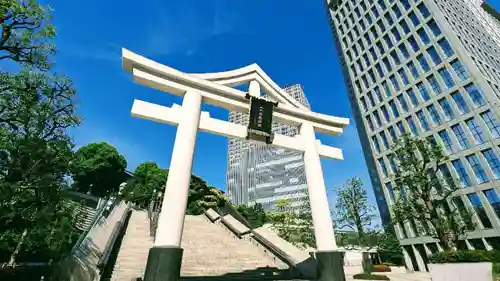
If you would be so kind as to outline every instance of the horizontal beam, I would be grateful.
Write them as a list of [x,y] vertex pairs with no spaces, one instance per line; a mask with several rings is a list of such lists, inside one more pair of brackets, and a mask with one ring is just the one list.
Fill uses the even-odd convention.
[[[167,107],[139,100],[134,100],[133,106],[131,112],[132,116],[139,118],[172,125],[178,125],[182,117],[182,107],[177,105],[171,107]],[[208,112],[201,112],[199,130],[232,138],[242,139],[246,139],[248,130],[246,126],[222,120],[211,118]],[[299,151],[304,151],[304,146],[300,136],[291,137],[275,133],[272,145],[277,147]],[[337,160],[343,160],[342,149],[324,145],[318,140],[318,152],[321,157]]]
[[[200,78],[196,75],[191,75],[153,61],[129,51],[122,48],[123,66],[126,71],[132,72],[135,82],[156,89],[181,96],[189,90],[202,92],[204,102],[238,112],[248,113],[249,104],[245,97],[246,93],[242,91]],[[299,125],[303,123],[310,123],[315,127],[316,131],[333,135],[339,135],[349,123],[349,119],[331,116],[317,113],[292,106],[286,103],[280,103],[275,110],[276,114],[276,118],[280,118],[280,123],[294,125]],[[266,82],[269,78],[265,75],[266,79],[258,79],[262,87],[272,87]]]

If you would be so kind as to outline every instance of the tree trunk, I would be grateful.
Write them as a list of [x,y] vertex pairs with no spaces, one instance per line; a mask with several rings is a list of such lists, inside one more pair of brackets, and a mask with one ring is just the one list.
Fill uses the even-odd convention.
[[13,253],[12,253],[8,263],[7,264],[8,267],[10,267],[14,266],[16,258],[20,251],[22,247],[24,240],[27,235],[28,229],[24,230],[20,239]]

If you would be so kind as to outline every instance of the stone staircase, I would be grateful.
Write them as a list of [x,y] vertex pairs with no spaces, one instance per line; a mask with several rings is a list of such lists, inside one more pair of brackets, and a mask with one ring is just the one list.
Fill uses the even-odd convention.
[[220,276],[246,272],[246,275],[258,274],[259,271],[263,272],[267,268],[273,268],[276,270],[284,270],[289,269],[287,265],[266,252],[250,241],[246,239],[240,239],[235,235],[225,226],[219,222],[213,223],[208,220],[204,215],[200,216],[186,216],[185,221],[182,245],[184,250],[181,273],[181,277],[206,276]]
[[150,235],[149,230],[149,220],[147,211],[141,210],[132,210],[128,225],[123,238],[110,281],[129,281],[133,278],[142,277],[144,274],[149,250],[153,245],[153,239]]
[[[288,274],[288,265],[277,259],[272,255],[248,239],[240,239],[229,230],[226,226],[219,222],[211,223],[205,215],[197,216],[187,216],[185,218],[184,231],[182,240],[183,256],[181,275],[183,280],[193,280],[209,278],[213,280],[239,280],[247,279],[262,280],[263,275],[271,276],[279,272],[282,276]],[[153,239],[149,233],[149,221],[147,211],[133,210],[117,256],[112,275],[110,281],[127,281],[144,276],[148,253],[153,244]]]

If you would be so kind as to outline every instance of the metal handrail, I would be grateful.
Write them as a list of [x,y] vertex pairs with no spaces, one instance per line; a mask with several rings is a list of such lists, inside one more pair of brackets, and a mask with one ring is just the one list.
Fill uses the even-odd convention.
[[101,256],[97,264],[97,268],[100,270],[103,270],[107,264],[111,255],[111,253],[116,242],[119,236],[122,232],[125,225],[125,223],[128,217],[131,213],[131,209],[127,206],[127,207],[124,213],[120,219],[113,228],[113,230],[108,241],[107,242],[102,255]]

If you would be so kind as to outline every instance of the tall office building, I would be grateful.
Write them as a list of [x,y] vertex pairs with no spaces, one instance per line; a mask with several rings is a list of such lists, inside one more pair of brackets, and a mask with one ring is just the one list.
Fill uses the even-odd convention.
[[[245,204],[250,206],[256,203],[261,203],[266,211],[274,210],[276,201],[284,198],[291,199],[293,209],[299,209],[307,199],[305,192],[307,188],[303,163],[303,156],[301,152],[275,148],[265,144],[246,140],[229,139],[228,152],[227,185],[228,195],[234,204]],[[310,107],[309,103],[301,86],[297,84],[283,88],[287,93],[305,106]],[[272,129],[274,133],[290,136],[298,135],[298,128],[273,122]],[[248,114],[236,112],[230,112],[229,121],[244,125],[248,125]]]
[[[456,178],[463,188],[450,204],[475,210],[474,221],[478,227],[459,243],[459,248],[500,249],[500,180],[500,124],[499,120],[500,82],[500,29],[499,16],[492,7],[482,1],[468,0],[361,0],[351,1],[327,0],[328,14],[340,59],[351,105],[379,209],[384,223],[390,223],[390,207],[394,197],[392,174],[395,168],[395,163],[390,147],[400,135],[407,132],[415,136],[432,139],[441,143],[449,157],[449,162],[439,168],[439,174],[450,174]],[[438,251],[440,246],[433,238],[424,236],[413,224],[395,226],[395,230],[404,249],[403,253],[408,267],[418,270],[426,270],[427,255]]]

